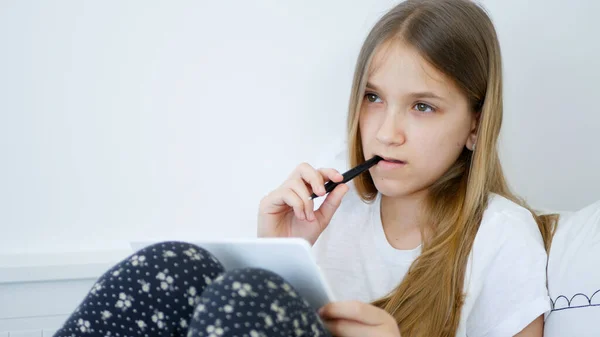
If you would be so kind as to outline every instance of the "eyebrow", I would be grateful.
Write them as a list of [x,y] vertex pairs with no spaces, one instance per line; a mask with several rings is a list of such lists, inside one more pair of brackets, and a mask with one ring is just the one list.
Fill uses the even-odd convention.
[[[430,91],[422,91],[420,92],[413,92],[408,94],[408,96],[414,99],[435,99],[443,101],[445,101],[446,100],[442,97]],[[379,92],[381,91],[377,86],[370,82],[366,83],[366,88]]]
[[372,89],[376,91],[380,91],[378,87],[370,82],[367,82],[366,87],[367,88],[368,88]]

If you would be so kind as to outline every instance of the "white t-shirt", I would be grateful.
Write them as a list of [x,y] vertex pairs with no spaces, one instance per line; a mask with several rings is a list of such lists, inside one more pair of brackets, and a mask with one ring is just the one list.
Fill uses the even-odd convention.
[[[505,337],[515,335],[536,318],[551,309],[551,303],[546,286],[546,273],[547,257],[538,228],[531,214],[525,209],[503,197],[492,193],[473,245],[466,271],[464,289],[466,296],[456,337],[468,336]],[[318,263],[330,285],[336,300],[356,300],[370,302],[389,293],[401,282],[411,264],[421,252],[421,246],[411,250],[397,250],[390,245],[383,230],[380,213],[381,194],[371,205],[362,201],[350,182],[350,189],[329,225],[318,239],[313,248]]]

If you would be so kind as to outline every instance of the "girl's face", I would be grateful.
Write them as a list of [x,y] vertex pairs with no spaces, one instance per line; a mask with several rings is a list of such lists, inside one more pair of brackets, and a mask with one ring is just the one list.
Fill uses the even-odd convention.
[[359,117],[359,126],[365,160],[377,154],[387,160],[381,161],[369,171],[379,192],[386,196],[401,197],[424,191],[446,172],[457,159],[465,146],[472,150],[476,137],[477,115],[470,111],[466,96],[444,75],[422,58],[415,49],[405,44],[393,42],[381,46],[374,56]]

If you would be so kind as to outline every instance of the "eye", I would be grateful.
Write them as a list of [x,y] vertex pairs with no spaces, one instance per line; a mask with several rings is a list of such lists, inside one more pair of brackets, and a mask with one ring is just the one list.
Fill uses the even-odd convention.
[[427,104],[423,103],[418,103],[413,106],[413,108],[416,110],[420,112],[435,112],[435,109],[431,106]]
[[371,93],[367,93],[366,92],[365,97],[369,102],[374,103],[380,103],[381,101],[381,99],[375,94]]

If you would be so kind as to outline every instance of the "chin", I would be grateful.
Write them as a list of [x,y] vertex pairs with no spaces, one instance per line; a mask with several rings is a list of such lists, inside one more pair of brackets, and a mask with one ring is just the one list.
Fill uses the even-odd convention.
[[413,194],[419,190],[408,184],[404,182],[396,180],[382,179],[374,179],[374,183],[379,193],[387,197],[393,197],[391,198],[400,197],[404,197]]

